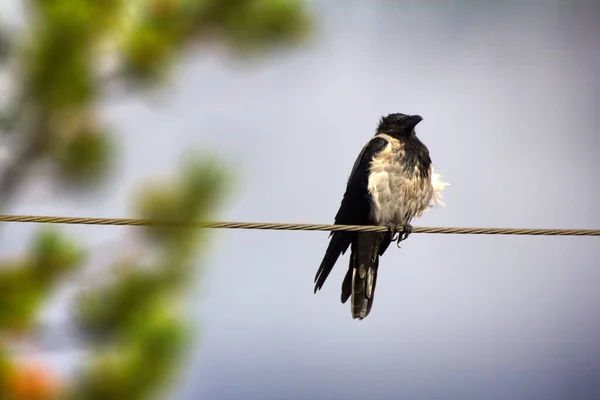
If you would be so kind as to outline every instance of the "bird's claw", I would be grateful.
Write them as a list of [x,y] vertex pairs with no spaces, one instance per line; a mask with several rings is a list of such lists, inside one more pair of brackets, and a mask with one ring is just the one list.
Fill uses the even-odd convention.
[[413,231],[413,229],[412,225],[408,224],[405,224],[402,229],[402,239],[399,240],[406,240]]
[[388,231],[390,238],[391,241],[394,242],[401,239],[400,238],[398,227],[396,224],[392,223],[388,223],[387,225]]
[[397,247],[400,248],[400,242],[406,240],[413,231],[413,227],[409,224],[402,225],[388,224],[388,228],[390,233],[390,237],[392,242],[397,242]]

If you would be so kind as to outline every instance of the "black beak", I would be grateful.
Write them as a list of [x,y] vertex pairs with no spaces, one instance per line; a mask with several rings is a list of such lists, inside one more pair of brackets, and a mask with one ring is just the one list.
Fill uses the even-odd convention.
[[407,118],[407,124],[406,124],[408,128],[412,129],[419,123],[424,119],[421,116],[417,115],[412,115]]

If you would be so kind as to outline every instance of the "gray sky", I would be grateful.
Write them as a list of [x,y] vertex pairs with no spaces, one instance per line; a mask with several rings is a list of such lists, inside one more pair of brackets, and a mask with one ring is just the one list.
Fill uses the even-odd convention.
[[[344,8],[330,1],[316,11],[320,28],[314,42],[296,51],[276,54],[244,65],[216,51],[190,57],[177,71],[173,86],[161,97],[143,100],[133,97],[109,105],[105,119],[119,130],[124,149],[119,156],[113,183],[89,198],[62,196],[40,181],[29,186],[14,213],[128,216],[133,192],[145,179],[177,170],[180,158],[192,149],[211,151],[237,171],[237,179],[220,218],[229,220],[330,223],[337,211],[352,164],[382,115],[392,112],[417,113],[425,118],[416,131],[429,148],[435,165],[452,185],[443,193],[447,208],[434,209],[414,225],[441,226],[577,228],[600,228],[600,213],[593,207],[600,199],[597,172],[600,53],[597,44],[599,14],[581,0],[578,7],[454,6],[413,5],[402,9],[390,0],[363,4],[351,0]],[[405,398],[410,399],[544,399],[597,398],[600,394],[600,290],[600,247],[596,238],[517,237],[412,235],[401,250],[393,247],[382,257],[374,307],[366,321],[352,321],[349,306],[339,303],[341,282],[347,266],[347,255],[340,260],[321,292],[314,296],[312,280],[327,244],[327,233],[220,231],[193,304],[200,326],[199,345],[178,398],[187,399]],[[97,245],[118,238],[126,229],[101,227],[70,227],[66,229]],[[10,226],[11,235],[2,235],[3,252],[20,247],[32,226]]]

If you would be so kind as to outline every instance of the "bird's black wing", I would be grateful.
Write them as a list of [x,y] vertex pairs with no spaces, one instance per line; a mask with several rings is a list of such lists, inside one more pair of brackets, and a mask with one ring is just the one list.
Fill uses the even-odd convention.
[[[389,142],[383,137],[375,136],[364,146],[354,165],[347,183],[346,190],[339,209],[336,215],[334,225],[370,225],[371,200],[368,190],[368,182],[370,165],[373,158],[388,146]],[[336,231],[330,234],[331,238],[323,259],[315,277],[315,292],[321,288],[327,278],[340,255],[345,253],[356,233]]]

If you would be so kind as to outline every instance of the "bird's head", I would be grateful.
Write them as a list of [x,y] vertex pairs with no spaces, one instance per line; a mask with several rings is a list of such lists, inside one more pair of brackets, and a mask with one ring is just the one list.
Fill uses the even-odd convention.
[[407,115],[400,113],[393,113],[381,118],[377,130],[377,134],[386,134],[395,137],[409,136],[415,134],[414,129],[417,124],[422,121],[422,117],[418,115]]

